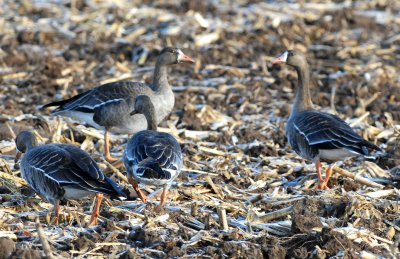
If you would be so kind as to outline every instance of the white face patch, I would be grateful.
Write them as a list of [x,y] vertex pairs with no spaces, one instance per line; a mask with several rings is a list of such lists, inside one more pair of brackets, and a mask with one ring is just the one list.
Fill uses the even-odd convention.
[[279,55],[279,59],[284,62],[286,62],[288,57],[288,51],[285,51],[280,57]]
[[185,56],[183,52],[179,49],[176,51],[178,52],[178,56],[177,60],[180,61],[181,61],[181,59]]

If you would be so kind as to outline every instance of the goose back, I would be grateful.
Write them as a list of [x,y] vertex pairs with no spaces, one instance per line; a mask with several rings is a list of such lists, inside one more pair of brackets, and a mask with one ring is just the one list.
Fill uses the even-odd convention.
[[365,140],[354,131],[345,121],[334,115],[314,110],[307,110],[298,113],[289,119],[286,128],[286,135],[290,144],[299,155],[307,159],[312,160],[317,157],[324,161],[330,162],[344,159],[345,158],[360,155],[367,157],[369,156],[369,149],[381,150],[377,146]]
[[66,100],[51,103],[42,107],[60,106],[51,112],[54,115],[59,115],[71,117],[85,122],[98,129],[105,129],[107,126],[112,131],[118,133],[124,133],[133,134],[139,131],[147,129],[147,124],[144,115],[140,114],[129,116],[129,112],[133,110],[135,97],[139,95],[145,95],[149,96],[154,105],[156,112],[156,121],[158,125],[172,110],[175,102],[175,98],[172,89],[167,87],[157,91],[153,91],[149,85],[138,82],[120,81],[99,86],[93,89]]
[[180,145],[172,135],[154,131],[147,130],[136,133],[128,142],[124,155],[124,163],[128,174],[138,181],[146,184],[159,185],[167,184],[175,179],[178,175],[181,169],[183,161]]
[[117,186],[108,178],[103,173],[98,167],[95,161],[84,151],[72,145],[64,144],[49,144],[29,149],[21,161],[21,172],[22,176],[36,192],[46,197],[49,201],[53,203],[57,200],[70,199],[78,199],[93,193],[103,193],[115,198],[120,198],[125,196]]
[[[182,63],[194,63],[193,59],[185,55],[180,49],[171,47],[165,47],[160,53],[157,59],[154,71],[152,84],[148,85],[138,82],[120,81],[99,86],[91,90],[71,98],[67,100],[50,103],[42,107],[45,108],[55,106],[59,106],[51,113],[75,118],[84,121],[92,126],[100,129],[104,129],[104,125],[99,124],[99,120],[95,121],[94,116],[95,110],[107,109],[108,105],[120,103],[128,98],[140,95],[145,95],[149,96],[154,104],[156,112],[156,121],[158,125],[171,111],[174,105],[175,99],[172,89],[168,82],[167,73],[167,66]],[[122,133],[135,133],[139,129],[143,130],[147,128],[142,116],[132,116],[129,122],[112,120],[108,122],[104,120],[109,125],[114,122],[112,126],[114,131]],[[113,116],[120,116],[121,114],[113,114]],[[128,114],[132,111],[128,110]],[[129,131],[123,132],[127,129]]]

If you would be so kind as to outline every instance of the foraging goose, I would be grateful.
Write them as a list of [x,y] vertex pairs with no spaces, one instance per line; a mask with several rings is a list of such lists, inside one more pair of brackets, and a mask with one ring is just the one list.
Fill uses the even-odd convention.
[[179,48],[166,47],[161,52],[156,63],[154,72],[153,83],[149,85],[139,82],[122,81],[105,84],[97,87],[66,100],[50,103],[43,106],[43,108],[54,106],[59,107],[52,111],[52,115],[60,115],[75,118],[84,121],[93,127],[100,129],[105,130],[104,138],[105,142],[104,150],[106,159],[111,162],[117,160],[110,155],[109,146],[109,131],[124,134],[133,134],[139,131],[147,128],[146,120],[143,114],[129,115],[129,111],[133,111],[135,97],[138,95],[148,95],[154,105],[156,113],[155,120],[156,124],[160,123],[171,111],[174,105],[175,99],[173,91],[167,80],[167,65],[189,62],[194,63],[193,59],[187,56]]
[[334,115],[318,111],[313,109],[309,88],[311,75],[309,65],[305,56],[297,51],[292,50],[288,50],[272,61],[272,64],[286,63],[296,69],[298,77],[298,83],[295,100],[289,119],[286,126],[286,136],[290,144],[297,154],[308,160],[314,161],[319,181],[318,189],[323,189],[327,188],[327,184],[331,175],[333,164],[330,165],[326,172],[326,176],[325,181],[321,175],[321,161],[329,162],[333,162],[360,155],[365,157],[369,157],[369,149],[376,150],[381,150],[377,146],[365,140],[355,132],[345,121]]
[[167,133],[157,132],[155,109],[149,97],[145,95],[140,95],[136,97],[134,114],[144,114],[147,120],[148,129],[137,133],[128,141],[124,155],[124,162],[127,172],[129,181],[132,185],[140,198],[143,202],[147,202],[147,196],[138,188],[138,182],[151,185],[159,185],[163,186],[163,190],[159,207],[163,207],[168,190],[172,182],[179,174],[183,163],[182,152],[179,144],[173,136]]
[[37,146],[37,141],[33,133],[29,131],[21,131],[16,138],[16,143],[17,151],[16,160],[17,162],[21,153],[26,153],[21,160],[21,175],[26,180],[33,190],[53,204],[55,208],[55,224],[58,224],[60,206],[59,205],[59,200],[80,199],[96,192],[96,204],[91,217],[90,226],[97,225],[97,220],[102,199],[104,194],[108,195],[112,198],[125,199],[125,195],[112,180],[105,176],[96,163],[86,152],[77,147],[67,144],[50,144]]

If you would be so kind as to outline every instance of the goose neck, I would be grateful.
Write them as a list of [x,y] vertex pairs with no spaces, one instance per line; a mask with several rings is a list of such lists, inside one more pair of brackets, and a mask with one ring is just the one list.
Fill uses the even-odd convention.
[[296,67],[296,69],[298,77],[298,84],[296,88],[295,101],[292,110],[292,114],[302,111],[310,109],[313,107],[310,94],[309,84],[310,86],[310,70],[308,66],[309,65],[306,65],[301,67]]
[[162,62],[162,59],[158,59],[155,67],[153,79],[153,83],[152,87],[154,91],[162,91],[169,90],[170,88],[170,86],[168,82],[167,73],[167,65]]

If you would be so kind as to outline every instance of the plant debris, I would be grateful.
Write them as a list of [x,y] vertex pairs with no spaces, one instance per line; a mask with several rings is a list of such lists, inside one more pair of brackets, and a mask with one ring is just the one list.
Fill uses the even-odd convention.
[[[5,1],[0,4],[0,172],[0,257],[21,258],[51,257],[148,258],[173,257],[292,258],[325,258],[329,257],[364,258],[399,258],[400,228],[400,83],[397,70],[400,66],[400,2],[386,0],[329,2],[314,1],[305,3],[259,1],[124,1]],[[43,104],[70,97],[103,83],[124,80],[151,82],[154,63],[159,51],[166,45],[178,46],[196,59],[195,66],[174,67],[169,79],[176,96],[176,105],[171,115],[159,125],[161,130],[175,135],[183,148],[185,168],[173,186],[165,210],[155,210],[161,192],[153,186],[143,186],[143,190],[149,194],[150,202],[143,205],[127,182],[122,161],[110,165],[101,155],[104,141],[102,132],[67,118],[57,118],[40,109]],[[317,179],[313,165],[307,163],[292,151],[284,136],[285,123],[290,112],[296,81],[295,70],[269,65],[272,58],[283,51],[292,48],[306,51],[313,69],[314,85],[311,90],[314,102],[319,109],[337,114],[344,119],[362,136],[386,151],[375,160],[352,159],[336,166],[327,191],[316,191]],[[63,203],[59,226],[53,226],[51,205],[34,194],[21,177],[18,165],[14,165],[15,135],[23,129],[34,129],[41,143],[70,143],[80,147],[91,154],[105,173],[123,187],[129,198],[125,202],[104,199],[97,227],[87,227],[93,205],[88,199]],[[113,155],[121,158],[128,135],[113,135]]]

